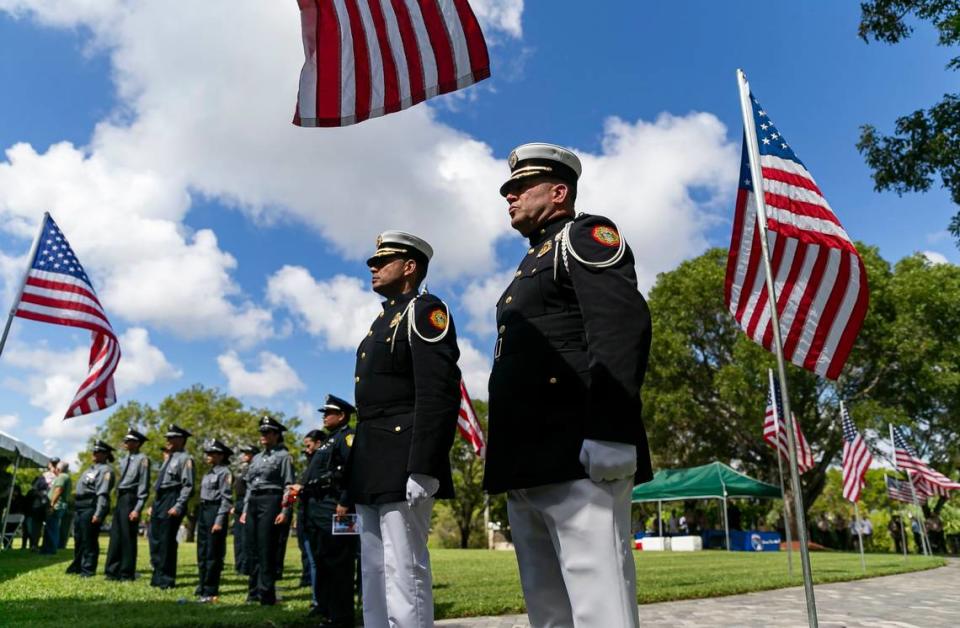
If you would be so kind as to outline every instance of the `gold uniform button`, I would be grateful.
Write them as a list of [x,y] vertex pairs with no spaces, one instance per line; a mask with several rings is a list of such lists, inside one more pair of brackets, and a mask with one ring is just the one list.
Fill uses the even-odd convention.
[[395,305],[395,300],[391,300],[390,303],[390,305]]
[[531,254],[533,254],[535,249],[534,248],[530,248],[528,251],[528,255]]
[[549,383],[551,384],[555,384],[557,383],[557,379],[556,377],[553,377],[549,378]]
[[515,274],[515,277],[520,277],[522,275],[522,271],[521,270],[517,270]]
[[357,375],[355,378],[355,383],[359,383],[360,379],[359,375],[358,377]]
[[508,304],[512,302],[512,296],[508,296],[504,302]]
[[499,328],[498,332],[501,334],[503,334],[504,333],[506,328],[505,325],[501,325]]
[[380,318],[383,318],[385,314],[385,312],[381,311],[379,315]]
[[362,358],[360,359],[365,359],[366,355],[366,353],[364,352],[362,352],[360,357]]
[[368,337],[372,337],[373,333],[373,332],[374,331],[370,330],[367,335]]
[[396,432],[400,432],[401,430],[401,426],[397,425],[399,426],[395,426],[394,431]]

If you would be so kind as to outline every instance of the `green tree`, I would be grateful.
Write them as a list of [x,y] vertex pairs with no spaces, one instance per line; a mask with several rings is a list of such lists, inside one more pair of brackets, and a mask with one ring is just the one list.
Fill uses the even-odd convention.
[[[945,94],[943,100],[928,109],[922,109],[896,119],[896,135],[882,136],[873,125],[861,126],[861,135],[857,147],[872,170],[876,191],[893,190],[899,194],[912,191],[928,191],[933,184],[935,176],[939,175],[942,185],[949,190],[954,203],[960,205],[960,94]],[[893,44],[909,37],[913,32],[912,19],[931,22],[939,33],[939,46],[954,46],[960,43],[960,4],[954,0],[873,0],[861,3],[860,37],[866,42],[873,40]],[[960,210],[952,218],[949,228],[960,247]],[[947,66],[951,70],[960,69],[960,56],[951,59]]]

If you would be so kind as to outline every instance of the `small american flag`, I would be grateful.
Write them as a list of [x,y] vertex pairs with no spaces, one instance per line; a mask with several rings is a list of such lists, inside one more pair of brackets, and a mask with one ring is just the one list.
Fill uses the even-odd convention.
[[485,442],[482,430],[473,407],[473,405],[462,379],[460,383],[461,398],[461,402],[458,419],[458,429],[463,438],[468,441],[471,445],[475,454],[481,458],[485,458]]
[[464,88],[490,76],[490,64],[486,44],[477,19],[467,0],[299,0],[305,61],[301,71],[298,98],[293,124],[304,127],[346,126],[404,109],[435,96]]
[[[770,446],[779,451],[780,456],[785,460],[789,461],[789,448],[786,427],[782,419],[783,415],[782,397],[779,384],[773,376],[772,370],[768,370],[769,388],[763,428],[763,438]],[[793,420],[797,457],[798,469],[801,474],[811,469],[815,466],[813,454],[803,434],[795,415]]]
[[91,333],[91,346],[87,376],[77,391],[65,414],[65,418],[74,417],[104,409],[116,402],[113,377],[120,358],[120,347],[116,336],[104,312],[88,277],[65,237],[49,214],[45,214],[41,233],[36,252],[29,268],[24,288],[15,313],[19,317],[53,324],[88,329]]
[[843,437],[842,470],[843,487],[842,491],[843,497],[852,502],[856,502],[865,483],[865,475],[872,461],[872,456],[867,445],[862,436],[856,429],[844,405],[841,403],[840,411],[841,415]]
[[892,500],[909,503],[913,503],[913,495],[908,481],[902,481],[885,475],[887,494]]
[[[751,93],[752,110],[758,138],[771,267],[778,300],[776,305],[781,329],[784,356],[794,364],[831,379],[837,378],[854,343],[867,310],[868,300],[867,276],[859,254],[811,175]],[[755,190],[751,175],[747,146],[744,140],[739,189],[736,200],[734,224],[725,278],[725,303],[748,337],[773,352],[773,336],[758,222],[753,197]]]
[[[932,494],[946,494],[946,491],[960,489],[960,483],[954,481],[929,466],[921,460],[907,443],[899,427],[893,426],[893,431],[895,466],[902,469],[915,471],[920,478],[931,485],[931,490],[936,492]],[[943,493],[937,492],[943,488]]]

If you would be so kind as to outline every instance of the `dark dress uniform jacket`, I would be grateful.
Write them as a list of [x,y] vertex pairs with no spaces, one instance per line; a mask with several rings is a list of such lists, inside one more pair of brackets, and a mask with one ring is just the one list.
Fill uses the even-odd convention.
[[351,447],[354,437],[354,430],[346,424],[332,432],[311,458],[303,476],[303,487],[301,498],[303,520],[307,526],[329,532],[337,505],[346,505],[349,498],[345,489],[345,475],[351,452]]
[[578,458],[584,439],[629,443],[637,446],[637,484],[653,478],[646,435],[642,424],[640,390],[646,369],[651,337],[650,313],[637,287],[633,253],[621,240],[615,225],[606,218],[582,214],[553,221],[530,236],[530,246],[512,281],[497,303],[497,339],[489,389],[489,436],[483,488],[492,493],[574,480],[589,477]]
[[[348,474],[348,503],[379,504],[406,500],[406,482],[411,473],[427,474],[440,480],[436,498],[452,498],[453,492],[449,454],[455,434],[460,402],[458,361],[459,355],[454,324],[445,305],[436,296],[425,294],[416,297],[412,313],[406,309],[416,295],[412,292],[383,302],[383,311],[374,322],[357,351],[355,396],[358,420]],[[410,326],[411,313],[414,325]]]

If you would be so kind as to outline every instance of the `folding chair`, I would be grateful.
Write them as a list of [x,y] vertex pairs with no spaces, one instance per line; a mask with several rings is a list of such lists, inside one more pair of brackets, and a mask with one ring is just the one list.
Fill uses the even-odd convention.
[[12,547],[14,540],[20,536],[22,532],[23,523],[25,519],[25,515],[21,514],[10,514],[7,516],[5,528],[0,539],[0,546],[4,549],[9,549]]

